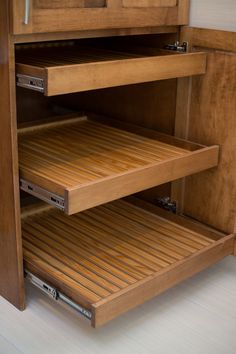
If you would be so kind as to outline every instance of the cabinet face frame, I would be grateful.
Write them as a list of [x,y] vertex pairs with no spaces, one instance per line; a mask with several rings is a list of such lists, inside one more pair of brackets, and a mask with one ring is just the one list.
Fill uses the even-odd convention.
[[14,35],[39,33],[72,31],[85,30],[96,30],[122,28],[149,27],[165,26],[184,25],[188,23],[189,4],[189,0],[179,0],[175,7],[173,0],[167,0],[167,6],[163,7],[163,1],[157,0],[157,5],[153,6],[154,0],[151,3],[145,0],[140,0],[142,6],[132,7],[137,1],[119,0],[106,0],[106,7],[96,7],[92,8],[84,7],[72,7],[68,3],[66,7],[55,7],[52,0],[51,8],[48,6],[36,7],[37,3],[33,0],[12,0],[12,32]]
[[21,232],[20,213],[20,201],[17,146],[16,109],[15,80],[15,71],[14,44],[9,32],[8,1],[0,1],[0,49],[1,53],[0,60],[0,89],[1,93],[0,102],[0,117],[1,121],[0,140],[0,193],[1,197],[0,212],[0,295],[4,297],[19,309],[23,310],[25,305],[24,283],[23,272],[23,262]]

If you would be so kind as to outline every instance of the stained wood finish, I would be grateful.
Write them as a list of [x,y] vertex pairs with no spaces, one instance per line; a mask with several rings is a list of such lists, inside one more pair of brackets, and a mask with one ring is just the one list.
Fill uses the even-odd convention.
[[137,0],[122,0],[122,3],[124,7],[173,7],[177,5],[177,0]]
[[[58,96],[54,97],[55,102],[62,104],[66,107],[70,107],[76,110],[92,111],[119,120],[155,130],[172,135],[174,134],[174,127],[176,104],[176,79],[172,79],[140,84],[124,86],[85,92],[71,95]],[[140,36],[112,38],[109,42],[109,47],[117,48],[125,45],[129,50],[134,47],[163,48],[166,44],[175,42],[178,38],[176,33],[164,34],[156,35]],[[149,201],[156,202],[159,197],[170,195],[170,185],[163,185],[142,192],[142,197]],[[169,30],[169,27],[164,28]]]
[[[53,119],[58,120],[62,119],[65,120],[66,114],[71,115],[73,111],[70,109],[63,108],[61,105],[57,104],[50,98],[45,96],[38,92],[31,90],[27,90],[17,87],[16,93],[17,99],[16,97],[17,109],[17,122],[18,126],[22,126],[32,124],[30,125],[34,125],[34,121],[41,121],[41,124],[43,124],[49,120],[51,121]],[[74,116],[75,117],[79,116],[77,112]],[[32,111],[35,113],[32,115]]]
[[[188,134],[190,115],[191,96],[192,82],[192,77],[188,77],[186,78],[182,78],[177,80],[177,90],[176,105],[175,120],[175,124],[174,135],[179,138],[188,139]],[[174,181],[171,185],[171,197],[177,204],[177,212],[181,214],[183,213],[184,198],[185,178],[180,180]]]
[[[173,0],[167,0],[167,7],[166,2],[158,1],[159,6],[153,8],[153,1],[148,2],[145,0],[141,0],[142,7],[125,7],[125,3],[131,0],[125,0],[124,4],[121,0],[108,0],[105,7],[96,8],[95,4],[101,5],[101,0],[88,1],[88,8],[80,7],[85,5],[85,1],[59,1],[59,8],[56,4],[58,3],[53,0],[42,0],[31,2],[29,18],[29,23],[24,25],[25,7],[25,0],[12,0],[12,31],[15,35],[31,33],[63,32],[67,31],[88,30],[94,30],[120,28],[127,28],[161,26],[183,25],[188,23],[188,1],[184,0],[179,0],[175,7]],[[91,7],[95,8],[89,8],[89,2]],[[139,4],[138,0],[135,4]],[[131,5],[135,3],[132,1]]]
[[[187,178],[185,184],[183,208],[184,213],[227,233],[235,232],[236,212],[235,204],[236,196],[236,147],[235,143],[236,129],[235,115],[236,109],[236,77],[235,73],[236,69],[236,48],[234,44],[236,41],[236,33],[211,30],[206,30],[190,28],[191,29],[185,29],[182,35],[190,40],[190,45],[194,48],[199,49],[208,51],[208,57],[207,72],[205,76],[200,78],[193,78],[192,83],[189,89],[190,100],[188,124],[187,138],[196,140],[200,143],[210,144],[215,143],[221,145],[221,151],[219,165],[217,169]],[[181,104],[181,94],[184,99],[184,95],[180,91],[179,104]],[[183,116],[179,117],[177,123],[180,128],[180,122]],[[187,100],[182,101],[183,106]]]
[[129,36],[150,34],[175,33],[177,34],[179,29],[178,26],[157,26],[159,27],[137,28],[116,29],[97,30],[77,31],[73,31],[50,33],[42,33],[19,35],[13,36],[14,43],[31,43],[59,40],[78,39],[85,38],[110,37],[114,37],[121,36],[119,37]]
[[190,1],[188,0],[178,0],[178,5],[179,9],[178,16],[178,22],[181,24],[185,24],[186,26],[189,22],[189,17],[190,5]]
[[235,32],[207,29],[202,28],[186,27],[181,28],[181,37],[189,41],[191,45],[204,48],[219,49],[217,50],[236,52]]
[[8,1],[0,1],[0,8],[0,89],[1,93],[0,98],[1,135],[0,140],[0,193],[1,197],[0,210],[0,294],[21,310],[24,308],[23,259],[21,241],[19,198],[18,169],[17,150],[16,119],[15,87],[14,73],[14,46],[9,35]]
[[[44,129],[24,131],[19,136],[20,177],[65,198],[65,210],[69,215],[115,199],[176,179],[217,165],[219,150],[217,146],[205,147],[179,141],[154,132],[144,131],[133,128],[134,133],[96,122],[83,117],[64,123],[60,122],[59,126],[55,127],[46,126]],[[131,131],[132,127],[127,129]]]
[[181,218],[174,222],[168,219],[168,212],[165,217],[156,215],[127,202],[120,200],[69,217],[54,209],[39,210],[33,215],[26,214],[22,221],[24,256],[26,268],[50,283],[73,300],[81,304],[93,313],[92,326],[98,327],[131,308],[160,293],[172,285],[192,275],[225,256],[232,253],[233,247],[234,235],[221,237],[217,234],[211,237],[201,229],[197,231],[191,230],[191,223],[186,227],[177,223]]
[[175,55],[171,52],[152,48],[152,50],[146,49],[146,54],[136,53],[129,53],[118,51],[113,51],[90,48],[75,47],[37,49],[33,50],[20,50],[17,55],[17,61],[16,70],[18,74],[29,75],[44,79],[45,85],[45,95],[49,96],[98,89],[108,87],[119,86],[166,79],[195,75],[204,74],[206,70],[206,53],[188,53]]

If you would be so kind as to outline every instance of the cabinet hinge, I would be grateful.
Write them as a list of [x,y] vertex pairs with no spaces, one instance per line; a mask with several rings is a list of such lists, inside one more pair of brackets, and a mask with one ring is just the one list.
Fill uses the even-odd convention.
[[40,187],[30,182],[23,180],[25,179],[20,179],[20,186],[21,190],[22,190],[46,202],[51,205],[52,205],[64,211],[65,209],[65,201],[63,197],[55,194]]
[[182,44],[178,41],[174,42],[176,43],[166,45],[164,48],[164,49],[180,52],[188,52],[189,44],[188,42],[183,42]]
[[69,306],[81,314],[81,315],[90,320],[92,319],[92,313],[88,310],[80,305],[74,302],[55,288],[51,286],[34,275],[26,270],[25,271],[25,277],[28,281],[39,289],[46,294],[51,298],[56,301],[61,302]]
[[44,85],[44,79],[26,75],[21,74],[17,74],[16,77],[16,85],[20,87],[26,88],[43,93],[44,93],[45,88]]
[[157,206],[161,208],[176,214],[177,212],[177,205],[176,201],[172,201],[170,197],[160,197],[162,198],[158,198],[156,202]]

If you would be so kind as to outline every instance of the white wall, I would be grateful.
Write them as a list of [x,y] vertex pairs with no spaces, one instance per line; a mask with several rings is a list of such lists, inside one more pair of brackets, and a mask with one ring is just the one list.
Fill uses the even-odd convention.
[[190,21],[190,25],[196,27],[210,28],[217,29],[225,30],[236,31],[236,0],[191,0]]

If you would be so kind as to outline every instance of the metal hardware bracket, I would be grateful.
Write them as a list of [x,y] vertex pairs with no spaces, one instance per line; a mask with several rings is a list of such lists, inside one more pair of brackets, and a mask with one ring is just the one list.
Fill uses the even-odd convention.
[[164,47],[164,49],[170,50],[178,52],[188,52],[189,44],[188,42],[183,42],[181,45],[179,41],[177,41],[173,44],[169,44]]
[[172,201],[170,197],[162,197],[157,199],[157,203],[158,207],[159,207],[166,210],[176,214],[177,210],[177,205],[175,201]]
[[25,277],[28,281],[46,294],[51,298],[56,301],[64,303],[72,308],[81,314],[81,315],[90,320],[92,319],[92,313],[88,310],[78,304],[74,302],[55,288],[49,285],[31,273],[26,270],[25,271]]
[[44,79],[26,75],[21,74],[17,74],[16,77],[16,82],[17,86],[29,89],[43,93],[44,93],[45,89],[44,84]]
[[46,202],[49,204],[54,206],[64,211],[65,209],[65,202],[64,198],[44,189],[34,184],[24,180],[25,179],[20,179],[20,186],[21,190],[22,190]]

